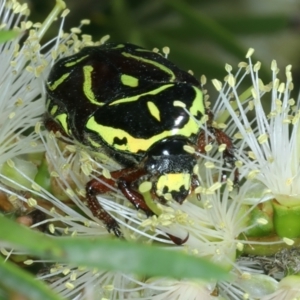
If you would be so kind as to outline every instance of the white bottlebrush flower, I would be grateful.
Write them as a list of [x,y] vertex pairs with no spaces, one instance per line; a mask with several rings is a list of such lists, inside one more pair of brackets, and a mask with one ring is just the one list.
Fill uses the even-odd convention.
[[[4,184],[1,188],[4,192],[11,193],[10,189],[23,190],[30,187],[31,183],[29,179],[33,180],[37,174],[42,154],[45,150],[44,146],[41,142],[37,126],[45,111],[45,81],[56,57],[73,54],[84,45],[92,44],[91,39],[87,34],[81,41],[75,34],[64,34],[62,29],[63,21],[69,10],[64,10],[62,14],[61,27],[57,36],[47,44],[41,45],[40,41],[47,29],[65,7],[65,3],[61,0],[57,0],[54,8],[43,24],[38,23],[34,24],[26,19],[29,14],[27,4],[20,5],[16,0],[0,0],[0,21],[2,30],[14,30],[18,33],[18,37],[4,43],[0,44],[1,74],[0,119],[0,151],[1,155],[0,164],[0,181]],[[80,32],[79,28],[73,31]],[[83,26],[87,21],[82,21]]]
[[[244,200],[248,190],[252,190],[256,186],[254,182],[248,181],[241,185],[238,191],[233,189],[233,183],[229,178],[225,184],[221,184],[222,171],[211,167],[209,163],[213,164],[215,158],[204,155],[207,159],[194,169],[202,185],[194,191],[201,196],[201,200],[192,197],[180,205],[176,202],[170,201],[167,206],[157,205],[158,212],[156,216],[146,218],[144,214],[137,211],[133,208],[120,192],[113,187],[111,195],[99,195],[98,200],[105,209],[114,216],[119,223],[125,239],[156,243],[165,244],[171,245],[174,250],[184,250],[195,255],[204,257],[225,267],[229,270],[235,271],[240,269],[235,262],[237,250],[243,251],[243,245],[251,243],[243,239],[243,234],[256,224],[248,224],[248,217],[252,207],[247,206]],[[56,178],[61,187],[57,195],[61,199],[61,193],[66,195],[72,202],[72,204],[62,202],[54,196],[42,191],[39,195],[61,211],[60,213],[53,209],[47,213],[51,218],[45,222],[53,223],[59,220],[61,225],[51,229],[63,234],[98,236],[108,234],[101,221],[94,217],[83,201],[85,185],[88,180],[117,167],[116,165],[103,166],[95,161],[88,155],[72,146],[60,148],[55,138],[50,134],[45,141],[48,162],[52,177]],[[208,297],[212,297],[209,292],[209,283],[204,283],[196,287],[193,282],[184,281],[165,288],[165,293],[176,293],[183,287],[190,288],[191,293],[200,288]],[[177,237],[185,241],[183,247],[175,246],[168,236]],[[56,281],[52,284],[54,289],[62,292],[65,297],[67,289]],[[93,282],[91,271],[86,271],[85,276],[87,283]],[[68,285],[72,290],[78,285],[75,279],[72,284]],[[84,215],[72,209],[73,205],[80,208]],[[142,295],[144,291],[136,295],[137,300]],[[58,280],[68,283],[68,278]],[[242,295],[247,292],[239,290]],[[227,286],[234,285],[230,281]],[[221,154],[217,153],[219,160]],[[101,280],[97,284],[102,285]]]
[[[241,250],[248,242],[239,238],[249,228],[247,217],[251,209],[247,206],[242,204],[243,195],[252,185],[242,185],[238,194],[234,190],[232,196],[230,191],[232,187],[229,180],[221,193],[222,184],[215,183],[211,173],[207,170],[206,179],[202,181],[208,188],[203,187],[196,192],[201,192],[201,201],[193,199],[182,204],[170,203],[168,207],[160,206],[162,213],[157,217],[147,218],[130,206],[128,201],[115,190],[111,196],[102,195],[97,198],[106,210],[113,215],[118,221],[126,239],[159,244],[163,247],[167,243],[170,250],[185,251],[204,257],[236,272],[240,272],[241,268],[235,263],[237,250]],[[63,202],[43,190],[39,191],[38,196],[47,200],[54,207],[49,211],[39,207],[49,215],[49,219],[44,221],[48,223],[51,231],[64,235],[107,236],[107,232],[100,220],[94,218],[80,197],[80,190],[83,190],[88,179],[82,170],[88,170],[93,166],[95,171],[100,173],[104,167],[91,159],[88,155],[81,152],[72,152],[73,146],[68,147],[62,152],[57,144],[57,140],[50,135],[46,145],[49,163],[53,171],[52,175],[59,179],[62,189],[73,203]],[[172,295],[179,295],[184,289],[198,300],[197,295],[206,295],[207,299],[214,299],[212,283],[198,283],[186,281],[165,281],[148,279],[149,281],[137,283],[131,292],[132,285],[128,288],[123,287],[122,291],[132,299],[150,299],[154,296],[158,299],[167,299],[163,296]],[[73,269],[78,274],[85,274],[79,276],[69,284],[69,273],[62,277],[55,277],[55,272],[44,276],[52,282],[51,287],[63,295],[77,295],[86,284],[86,291],[100,295],[104,294],[100,288],[103,284],[101,275],[96,280],[91,270],[80,271]],[[189,236],[183,247],[176,246],[169,239],[166,233],[183,238]],[[112,282],[106,281],[105,285],[113,285],[115,293],[121,288],[110,276]],[[73,205],[83,211],[85,215],[78,213],[78,209],[72,209]],[[158,290],[155,282],[162,284]],[[59,274],[64,275],[62,268],[60,268]],[[224,283],[225,286],[230,286],[234,283]],[[221,172],[217,173],[220,181]],[[54,227],[53,223],[60,224]],[[109,299],[115,299],[112,295]]]
[[252,300],[262,299],[265,296],[275,291],[278,285],[277,281],[271,277],[263,274],[253,273],[246,273],[246,272],[236,276],[235,280],[228,282],[219,282],[218,287],[220,295],[224,297],[224,299],[233,300],[247,299]]
[[[248,63],[240,63],[237,75],[233,76],[231,67],[227,66],[228,75],[224,86],[215,79],[214,83],[220,94],[218,103],[222,103],[222,109],[228,113],[231,126],[236,128],[235,137],[241,139],[237,146],[237,155],[245,180],[258,183],[256,190],[251,192],[252,203],[270,200],[274,211],[273,215],[274,229],[277,235],[281,237],[291,238],[300,237],[300,226],[298,220],[300,205],[300,190],[299,186],[300,174],[299,128],[300,105],[300,96],[296,101],[291,96],[293,85],[290,65],[285,68],[285,81],[281,82],[278,77],[279,70],[275,61],[271,63],[272,79],[271,83],[265,85],[259,77],[260,63],[253,64],[251,58],[254,49],[250,49],[247,55]],[[240,87],[247,76],[251,81],[250,87],[245,93]],[[270,108],[266,108],[269,104]]]
[[[20,5],[16,0],[0,0],[0,21],[2,30],[15,30],[18,34],[17,38],[11,40],[4,43],[0,44],[1,73],[0,120],[0,151],[1,155],[0,164],[0,179],[2,183],[11,188],[18,189],[28,188],[30,183],[27,178],[34,179],[40,159],[40,156],[36,153],[41,153],[45,151],[38,134],[34,129],[38,121],[40,121],[45,110],[45,100],[42,91],[44,87],[44,82],[50,69],[50,64],[53,63],[53,57],[57,56],[61,52],[67,52],[70,46],[59,46],[59,40],[71,39],[71,34],[66,38],[63,34],[61,29],[59,35],[51,41],[53,47],[49,47],[49,43],[46,45],[40,45],[40,41],[49,25],[53,22],[59,12],[65,8],[64,1],[57,0],[55,8],[43,24],[34,24],[26,19],[29,14],[27,4]],[[72,45],[79,44],[74,38]],[[3,185],[2,190],[9,192]],[[65,11],[62,16],[66,15],[67,11]],[[49,50],[44,50],[48,47]]]
[[93,270],[89,270],[82,267],[76,268],[72,268],[67,265],[59,264],[55,264],[51,269],[49,273],[40,274],[38,278],[49,283],[49,286],[58,293],[65,299],[71,299],[75,300],[84,299],[109,299],[113,300],[122,299],[135,299],[139,297],[140,292],[143,288],[140,284],[140,282],[136,276],[123,274],[118,272],[108,272],[95,269]]
[[143,290],[140,297],[136,297],[135,299],[144,300],[164,300],[166,299],[183,300],[187,299],[192,300],[218,300],[223,298],[218,297],[218,294],[215,283],[211,283],[200,281],[196,281],[177,280],[162,278],[154,278],[146,281],[143,285]]
[[[155,204],[158,215],[148,218],[142,213],[136,211],[118,190],[113,187],[110,195],[99,195],[98,199],[101,204],[118,222],[126,240],[153,243],[174,251],[183,251],[206,258],[230,270],[235,278],[230,282],[210,282],[179,280],[167,280],[163,278],[144,278],[112,272],[107,272],[96,270],[86,270],[77,266],[70,267],[63,264],[54,264],[51,270],[38,274],[38,278],[48,282],[51,288],[64,297],[75,299],[94,299],[99,298],[118,299],[229,299],[233,295],[244,297],[251,294],[248,286],[256,285],[265,293],[263,281],[269,284],[273,283],[269,277],[256,273],[246,279],[245,269],[236,262],[236,253],[243,250],[243,246],[256,243],[244,238],[247,231],[257,224],[248,224],[253,201],[244,201],[249,196],[248,191],[257,188],[257,183],[247,179],[240,187],[238,191],[233,189],[232,177],[222,184],[221,153],[216,151],[211,155],[201,154],[206,160],[200,160],[195,170],[201,184],[190,198],[181,205],[171,201],[167,205]],[[19,188],[31,193],[30,197],[26,194],[19,194],[3,186],[1,189],[47,215],[46,219],[33,224],[32,228],[47,224],[48,232],[59,236],[112,236],[101,221],[94,217],[85,202],[85,185],[91,179],[120,167],[110,161],[101,161],[100,157],[93,158],[79,148],[72,145],[60,147],[61,141],[55,140],[53,133],[41,132],[37,124],[45,110],[45,90],[44,83],[55,60],[75,53],[84,46],[93,44],[88,36],[82,41],[74,34],[66,35],[61,31],[47,46],[49,50],[45,51],[43,46],[39,45],[39,41],[49,23],[38,24],[22,23],[21,28],[32,29],[20,48],[17,40],[5,43],[0,54],[5,60],[3,64],[4,97],[0,99],[1,104],[0,113],[5,117],[1,121],[0,150],[3,154],[0,163],[9,165],[2,168],[2,179],[17,181],[15,177],[8,172],[6,168],[11,168],[24,175],[29,184],[18,181]],[[259,126],[251,140],[251,133],[240,145],[239,158],[245,167],[241,168],[241,178],[246,177],[246,173],[257,169],[262,170],[256,178],[272,191],[273,195],[277,195],[265,179],[271,146],[266,148],[269,152],[264,152],[260,160],[256,158],[249,163],[249,157],[245,155],[245,145],[251,148],[251,142],[257,142],[257,135],[262,136]],[[45,160],[50,173],[51,191],[33,182],[35,170],[29,174],[27,165],[22,162],[22,155],[39,151],[46,151]],[[8,29],[15,26],[13,15],[19,11],[28,12],[26,7],[17,6],[16,1],[0,1],[0,14]],[[253,80],[253,95],[258,116],[262,116],[262,124],[269,130],[265,117],[261,113],[258,99],[266,89],[259,86],[256,71],[250,68]],[[275,88],[274,96],[277,100],[282,98],[281,107],[278,100],[273,110],[280,115],[293,102],[287,100],[288,92],[281,84]],[[240,106],[240,118],[232,118],[241,133],[248,133],[245,128],[251,125]],[[234,133],[236,129],[230,121],[227,129],[229,134]],[[173,243],[174,238],[182,239],[184,245],[178,246]],[[250,158],[261,153],[255,145]],[[229,75],[228,83],[230,89],[234,90],[235,85]],[[259,146],[264,144],[264,136],[258,139]],[[25,135],[25,130],[34,129],[31,134]],[[293,169],[291,175],[297,176],[297,169]],[[228,95],[220,93],[222,101]],[[27,260],[28,264],[42,261]],[[196,195],[201,195],[201,200],[197,199]],[[261,195],[256,204],[263,199]],[[260,218],[257,222],[266,222]]]
[[[215,81],[215,84],[220,92],[220,96],[219,103],[222,103],[224,109],[229,112],[231,121],[238,130],[235,136],[241,139],[239,145],[238,158],[243,164],[248,173],[246,177],[250,180],[254,179],[260,182],[268,189],[270,194],[281,204],[287,206],[294,206],[300,204],[300,188],[298,183],[300,179],[299,148],[299,109],[300,101],[296,101],[290,97],[293,86],[291,71],[291,66],[287,66],[285,72],[286,80],[282,83],[277,76],[279,70],[275,61],[273,61],[271,66],[272,74],[272,82],[265,86],[259,76],[259,70],[261,66],[259,62],[253,65],[251,59],[252,49],[247,55],[248,63],[240,63],[238,73],[235,77],[231,72],[231,68],[227,67],[228,75],[226,81],[226,85],[222,87],[219,82]],[[251,90],[248,95],[248,99],[243,99],[247,93],[240,89],[240,84],[246,77],[250,77],[251,83]],[[270,110],[266,113],[266,106],[270,105]]]
[[[40,84],[38,71],[38,67],[32,59],[35,55],[37,43],[28,43],[29,37],[24,41],[24,32],[32,27],[32,23],[26,20],[29,11],[26,4],[21,5],[15,1],[8,1],[0,0],[0,21],[2,30],[14,30],[18,33],[18,37],[9,41],[0,44],[1,81],[0,112],[0,168],[2,175],[22,181],[21,177],[11,166],[16,165],[31,178],[35,176],[36,166],[25,160],[29,159],[24,155],[43,151],[43,147],[39,140],[38,135],[34,133],[33,129],[36,123],[40,118],[44,109],[43,100],[41,96]],[[8,180],[4,180],[6,184],[9,184]],[[16,184],[12,186],[16,189]]]
[[275,292],[271,294],[261,298],[261,300],[284,300],[282,299],[289,300],[296,300],[300,299],[300,279],[298,275],[290,275],[281,280],[278,285],[278,289]]

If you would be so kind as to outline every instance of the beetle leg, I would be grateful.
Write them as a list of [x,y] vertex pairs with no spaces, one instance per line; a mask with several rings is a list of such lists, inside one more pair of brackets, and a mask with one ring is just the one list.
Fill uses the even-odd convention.
[[118,223],[108,212],[107,213],[97,199],[97,195],[106,193],[110,191],[112,186],[118,185],[119,188],[124,195],[137,209],[141,209],[145,211],[147,215],[151,215],[151,210],[147,206],[144,201],[142,196],[131,188],[130,184],[145,174],[145,170],[141,169],[134,169],[128,168],[126,169],[118,170],[111,173],[111,178],[105,178],[103,175],[96,179],[93,179],[87,183],[86,188],[86,194],[88,206],[91,211],[95,217],[103,221],[108,231],[113,231],[118,238],[122,236]]
[[[192,175],[191,190],[193,191],[198,187],[200,186],[200,183],[197,175],[195,174]],[[198,200],[201,200],[201,196],[200,193],[196,193],[198,194],[196,196]]]
[[131,188],[131,184],[123,177],[118,180],[118,187],[126,198],[132,203],[137,210],[142,209],[140,210],[144,211],[147,216],[148,217],[154,215],[154,214],[149,208],[144,200],[143,196],[139,193],[133,189]]
[[50,132],[55,132],[53,133],[59,132],[61,135],[66,137],[67,136],[66,134],[60,125],[56,122],[53,119],[48,113],[45,113],[43,117],[43,122],[46,129]]
[[[97,179],[93,179],[87,183],[86,188],[86,197],[88,206],[94,216],[102,221],[105,225],[108,231],[112,231],[118,237],[122,237],[122,233],[118,224],[116,220],[107,212],[105,210],[102,206],[97,199],[97,195],[110,191],[109,185],[111,186],[115,184],[115,183],[112,179],[108,179],[101,175],[100,181]],[[107,185],[102,182],[104,181]]]
[[[136,191],[131,187],[131,183],[137,180],[142,176],[146,174],[145,170],[141,168],[133,169],[128,168],[120,170],[111,172],[111,179],[106,178],[103,176],[101,176],[97,179],[93,179],[87,183],[86,190],[86,195],[89,209],[90,209],[94,216],[103,221],[108,231],[113,231],[117,237],[123,237],[117,222],[111,215],[106,212],[97,199],[97,195],[104,193],[109,192],[111,188],[109,188],[117,183],[118,187],[123,194],[134,206],[138,210],[140,209],[146,213],[147,217],[154,215],[154,214],[147,205],[144,200],[143,196]],[[173,235],[167,234],[172,241],[177,245],[181,245],[188,240],[189,235],[184,239],[179,238]]]

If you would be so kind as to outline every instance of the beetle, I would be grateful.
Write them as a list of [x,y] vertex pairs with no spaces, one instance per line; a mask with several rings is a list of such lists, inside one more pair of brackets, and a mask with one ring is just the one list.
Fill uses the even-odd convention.
[[[76,54],[58,60],[51,69],[46,85],[46,105],[47,109],[44,119],[45,127],[49,130],[58,131],[85,147],[94,151],[101,151],[124,167],[111,173],[111,179],[100,175],[99,180],[93,179],[86,184],[86,197],[88,206],[94,216],[103,221],[108,231],[112,231],[118,237],[123,235],[116,220],[105,211],[97,199],[97,195],[107,193],[110,186],[116,186],[135,207],[144,211],[148,217],[153,215],[136,185],[142,181],[149,181],[151,185],[151,192],[153,199],[163,203],[172,199],[181,204],[199,183],[192,170],[197,163],[196,151],[203,153],[205,145],[215,139],[218,144],[225,144],[224,161],[232,165],[235,160],[233,142],[223,131],[212,126],[212,114],[205,108],[200,83],[193,75],[180,69],[174,64],[160,54],[129,43],[119,44],[113,42],[98,46],[86,47]],[[209,137],[201,127],[201,119],[206,114],[210,115],[206,125],[210,133]],[[193,147],[195,153],[186,150],[186,146]]]

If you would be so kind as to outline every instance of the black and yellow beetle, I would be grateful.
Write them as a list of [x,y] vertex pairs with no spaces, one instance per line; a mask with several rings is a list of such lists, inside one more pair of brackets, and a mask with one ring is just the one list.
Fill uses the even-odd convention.
[[[101,176],[100,180],[93,179],[86,185],[86,194],[88,205],[94,216],[103,221],[109,231],[113,231],[117,237],[122,235],[117,222],[102,208],[96,196],[109,191],[108,185],[117,186],[124,195],[137,209],[141,209],[148,215],[153,214],[136,188],[137,182],[146,181],[152,182],[152,197],[161,202],[171,198],[181,204],[199,183],[193,174],[193,167],[197,164],[196,155],[185,151],[184,146],[191,146],[197,151],[204,152],[205,144],[212,139],[200,129],[201,118],[207,113],[204,104],[199,82],[189,73],[181,70],[162,55],[131,44],[120,44],[108,43],[104,45],[84,48],[77,54],[61,59],[53,66],[46,84],[47,98],[47,110],[44,121],[46,129],[60,132],[94,151],[103,151],[125,168],[111,173],[111,180]],[[207,125],[213,137],[220,144],[226,143],[225,160],[230,163],[234,162],[233,146],[229,137],[222,131],[211,126],[211,117]]]

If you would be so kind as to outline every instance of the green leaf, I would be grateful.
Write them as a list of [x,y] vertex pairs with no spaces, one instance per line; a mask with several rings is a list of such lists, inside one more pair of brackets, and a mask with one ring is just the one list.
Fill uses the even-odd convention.
[[9,261],[4,261],[3,257],[0,257],[0,271],[1,285],[10,290],[24,296],[28,299],[33,300],[41,300],[39,299],[48,300],[62,300],[62,298],[57,295],[46,285],[42,282],[36,280],[36,278]]
[[189,255],[176,251],[169,251],[161,248],[116,240],[100,238],[58,237],[49,237],[22,226],[0,215],[0,240],[5,241],[14,247],[23,249],[27,251],[32,255],[54,260],[54,262],[62,262],[74,265],[83,266],[105,270],[111,270],[153,276],[163,276],[179,278],[228,279],[228,273],[221,268],[204,259]]
[[17,37],[20,33],[16,31],[12,30],[8,30],[10,31],[0,31],[0,43],[3,43],[13,39]]

